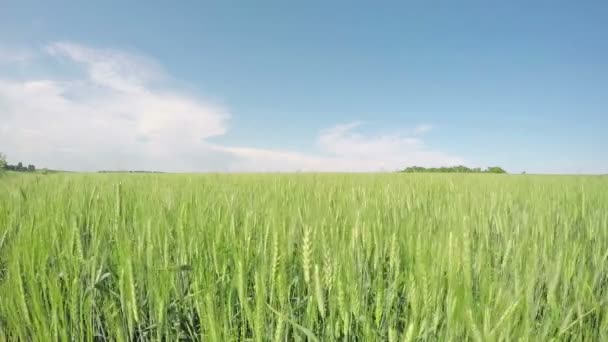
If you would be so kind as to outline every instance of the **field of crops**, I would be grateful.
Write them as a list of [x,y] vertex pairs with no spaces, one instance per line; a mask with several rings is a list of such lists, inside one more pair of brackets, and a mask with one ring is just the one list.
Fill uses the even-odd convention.
[[608,177],[417,174],[347,174],[181,175],[91,174],[10,175],[0,176],[0,340],[190,340],[233,341],[356,340],[373,341],[446,340],[510,341],[521,338],[528,340],[608,340]]

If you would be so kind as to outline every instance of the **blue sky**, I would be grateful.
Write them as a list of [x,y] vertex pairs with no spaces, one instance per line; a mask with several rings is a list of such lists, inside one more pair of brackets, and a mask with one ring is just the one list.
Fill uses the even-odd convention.
[[604,1],[560,2],[415,1],[388,2],[312,1],[211,2],[191,1],[142,3],[115,1],[7,1],[0,2],[0,149],[13,162],[21,160],[42,166],[80,170],[145,168],[172,171],[367,171],[390,170],[409,165],[445,165],[462,163],[473,166],[501,165],[512,172],[567,173],[608,173],[608,46],[608,3]]

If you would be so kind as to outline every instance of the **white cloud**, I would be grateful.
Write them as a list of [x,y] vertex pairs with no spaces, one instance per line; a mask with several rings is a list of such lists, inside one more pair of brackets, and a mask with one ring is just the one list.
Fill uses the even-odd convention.
[[142,57],[117,51],[95,49],[68,43],[49,44],[46,51],[55,58],[65,58],[71,68],[84,67],[84,74],[69,80],[54,79],[14,80],[0,79],[0,144],[7,154],[51,167],[82,170],[149,167],[166,169],[170,165],[192,170],[197,169],[196,159],[187,161],[178,160],[176,155],[185,152],[196,155],[195,151],[203,146],[203,139],[225,134],[227,127],[228,111],[221,106],[189,96],[173,90],[155,86],[154,82],[162,83],[165,76],[159,68]]
[[[418,136],[432,128],[426,124],[416,127],[412,136],[396,134],[371,135],[360,133],[361,123],[335,126],[320,132],[312,152],[306,153],[285,150],[227,146],[209,143],[209,138],[227,134],[230,114],[225,107],[183,92],[168,86],[172,80],[154,60],[136,54],[110,49],[99,49],[71,43],[52,43],[44,48],[44,56],[36,56],[35,61],[49,61],[62,63],[70,72],[61,76],[26,79],[18,79],[0,76],[0,149],[12,160],[20,160],[51,168],[80,170],[119,169],[141,169],[171,171],[362,171],[394,170],[409,165],[445,165],[463,163],[460,159],[427,148]],[[26,59],[11,60],[16,63],[27,63],[31,58]]]
[[296,170],[309,171],[337,171],[341,172],[356,171],[366,172],[375,171],[394,171],[410,165],[438,166],[463,164],[464,160],[440,152],[429,150],[420,139],[395,134],[373,135],[365,135],[354,130],[362,125],[358,122],[348,124],[338,125],[320,132],[317,140],[317,144],[321,152],[317,154],[307,154],[281,150],[244,148],[240,147],[213,146],[213,148],[236,156],[231,169],[251,171],[259,170],[290,171]]

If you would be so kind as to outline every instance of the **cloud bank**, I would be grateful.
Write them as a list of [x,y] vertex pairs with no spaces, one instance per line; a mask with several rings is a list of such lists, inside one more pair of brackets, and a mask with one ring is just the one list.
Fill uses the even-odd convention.
[[277,149],[269,149],[265,150],[239,147],[213,146],[216,150],[231,154],[236,157],[235,166],[238,170],[251,171],[318,171],[329,172],[333,171],[342,172],[356,171],[361,172],[388,171],[394,171],[402,168],[406,165],[421,165],[430,166],[455,165],[465,163],[462,159],[436,151],[428,150],[420,139],[396,134],[370,135],[364,135],[355,130],[362,125],[358,122],[348,124],[338,125],[321,131],[316,142],[319,154],[307,154]]
[[[144,56],[113,49],[100,49],[72,43],[58,42],[45,47],[40,56],[32,60],[59,63],[66,72],[59,75],[47,75],[43,77],[17,78],[3,75],[0,68],[0,150],[8,155],[11,160],[21,160],[45,167],[84,171],[141,169],[171,171],[392,171],[407,165],[439,166],[463,163],[462,159],[428,149],[420,138],[433,127],[429,125],[418,125],[409,136],[401,134],[364,134],[360,132],[361,124],[356,122],[323,129],[311,144],[311,152],[305,153],[277,148],[265,149],[214,144],[210,138],[229,134],[230,113],[227,107],[171,87],[172,80],[157,62]],[[7,58],[0,63],[27,63],[25,58]]]

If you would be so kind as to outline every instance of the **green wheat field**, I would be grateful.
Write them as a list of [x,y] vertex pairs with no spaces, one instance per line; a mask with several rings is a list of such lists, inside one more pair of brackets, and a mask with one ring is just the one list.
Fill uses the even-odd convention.
[[597,176],[552,176],[469,174],[209,174],[205,175],[133,174],[8,174],[0,177],[0,341],[140,341],[144,340],[257,341],[545,341],[549,340],[608,341],[608,178]]

